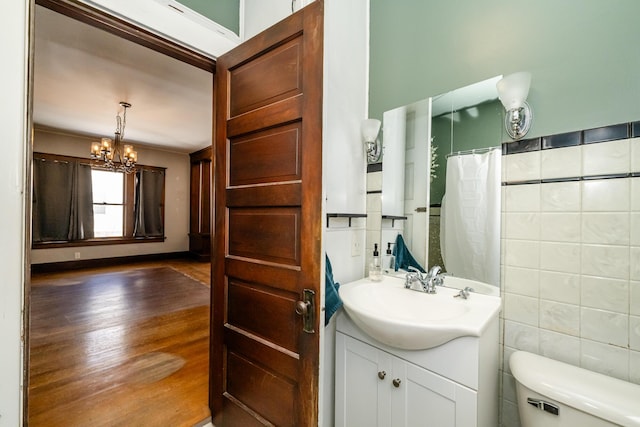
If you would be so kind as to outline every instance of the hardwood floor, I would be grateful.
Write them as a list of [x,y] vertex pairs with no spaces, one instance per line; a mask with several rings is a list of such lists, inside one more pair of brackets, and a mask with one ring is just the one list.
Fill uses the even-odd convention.
[[210,264],[185,261],[164,261],[160,263],[131,264],[124,266],[59,273],[36,274],[32,276],[31,307],[29,395],[29,426],[194,426],[211,415],[208,408],[209,278]]

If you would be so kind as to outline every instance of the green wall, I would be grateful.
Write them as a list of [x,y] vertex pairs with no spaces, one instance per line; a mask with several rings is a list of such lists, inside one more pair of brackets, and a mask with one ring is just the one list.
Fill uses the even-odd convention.
[[498,75],[527,70],[532,73],[532,84],[528,100],[534,111],[534,123],[527,137],[553,134],[640,119],[640,56],[637,44],[640,39],[640,0],[408,0],[371,0],[369,116],[381,119],[384,111]]
[[176,0],[180,3],[186,6],[196,12],[210,19],[232,31],[239,35],[239,0]]

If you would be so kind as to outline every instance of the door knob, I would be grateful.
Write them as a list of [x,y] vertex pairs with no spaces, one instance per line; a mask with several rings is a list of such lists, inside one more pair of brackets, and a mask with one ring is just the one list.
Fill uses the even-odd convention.
[[309,302],[301,301],[297,301],[296,303],[296,307],[295,309],[296,313],[303,316],[307,314],[309,309],[310,304]]
[[308,289],[303,289],[303,298],[295,303],[295,312],[303,318],[303,331],[307,333],[315,333],[315,291]]

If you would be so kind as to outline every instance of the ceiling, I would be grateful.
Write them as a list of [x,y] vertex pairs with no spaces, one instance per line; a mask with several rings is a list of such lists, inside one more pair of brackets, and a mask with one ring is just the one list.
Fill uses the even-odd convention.
[[126,140],[133,143],[184,152],[194,152],[211,144],[213,74],[37,5],[35,19],[34,92],[33,118],[36,126],[49,127],[97,137],[112,137],[116,126],[116,113],[123,111],[118,102],[125,101],[133,105],[127,112]]

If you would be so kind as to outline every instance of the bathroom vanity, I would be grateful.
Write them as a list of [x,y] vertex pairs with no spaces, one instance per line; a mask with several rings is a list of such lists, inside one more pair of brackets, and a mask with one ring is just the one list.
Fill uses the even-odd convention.
[[[473,294],[468,299],[490,298],[489,303],[497,303],[497,309],[488,312],[476,336],[460,336],[449,341],[426,349],[406,349],[382,343],[363,331],[353,320],[360,316],[348,311],[349,297],[345,299],[345,310],[338,315],[336,339],[336,411],[335,422],[337,427],[379,426],[400,427],[430,426],[447,427],[495,427],[498,422],[499,339],[498,324],[499,298]],[[433,296],[402,289],[413,300]],[[438,289],[441,295],[437,298],[453,297],[453,289]],[[446,321],[439,319],[431,322],[446,326]],[[345,284],[341,292],[346,294],[350,284]],[[385,317],[393,317],[393,312],[380,313]],[[453,304],[465,304],[458,297]],[[396,327],[400,335],[403,327],[399,323]]]

